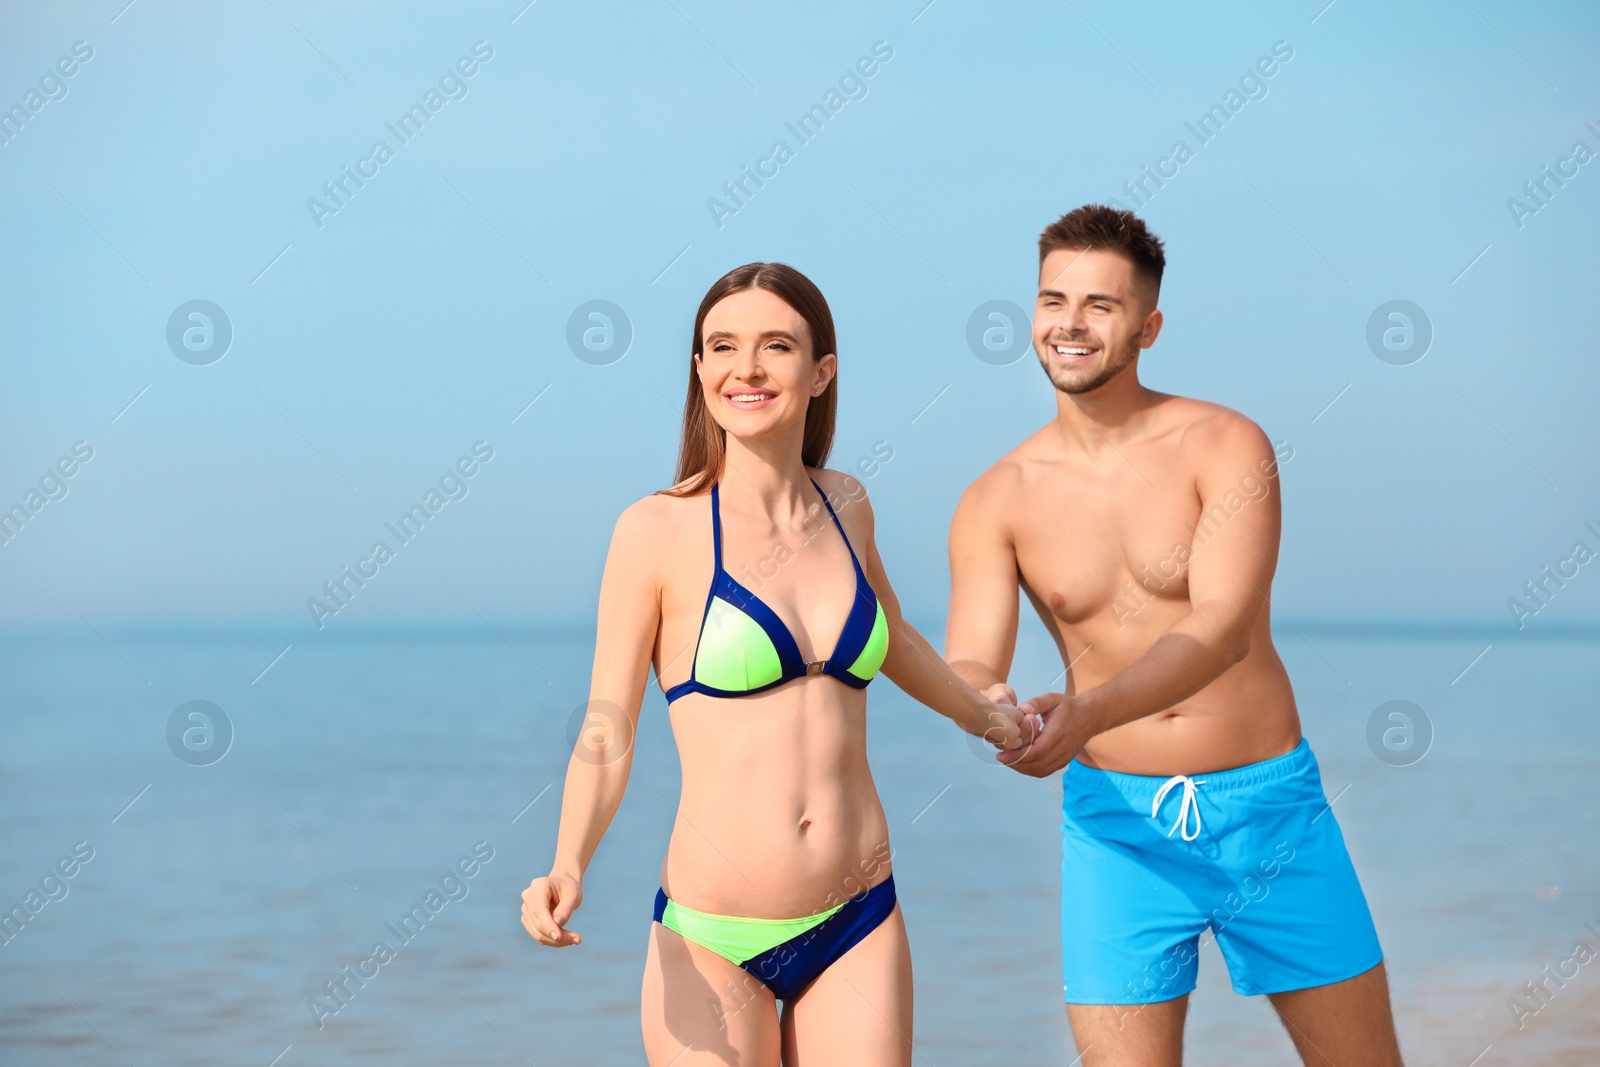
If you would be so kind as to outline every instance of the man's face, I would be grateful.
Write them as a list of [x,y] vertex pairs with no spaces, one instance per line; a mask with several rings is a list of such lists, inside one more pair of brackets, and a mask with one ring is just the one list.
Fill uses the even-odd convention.
[[1091,392],[1106,383],[1135,361],[1140,350],[1153,342],[1161,324],[1152,285],[1137,276],[1130,261],[1122,255],[1104,250],[1059,249],[1051,251],[1041,264],[1039,289],[1033,321],[1033,345],[1047,375],[1059,391],[1075,395]]

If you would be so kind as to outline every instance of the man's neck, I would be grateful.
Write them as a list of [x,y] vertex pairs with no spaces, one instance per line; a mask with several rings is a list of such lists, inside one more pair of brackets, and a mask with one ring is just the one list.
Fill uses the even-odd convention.
[[1157,394],[1145,388],[1138,379],[1136,362],[1099,387],[1087,393],[1071,394],[1057,391],[1057,415],[1054,421],[1064,444],[1071,450],[1096,455],[1110,446],[1119,447],[1142,435],[1146,422],[1146,414],[1154,405]]

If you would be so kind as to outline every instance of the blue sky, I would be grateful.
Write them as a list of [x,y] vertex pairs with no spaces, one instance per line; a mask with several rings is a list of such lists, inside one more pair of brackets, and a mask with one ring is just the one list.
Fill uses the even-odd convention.
[[[676,0],[606,10],[560,1],[336,9],[295,0],[212,8],[118,0],[7,10],[0,40],[0,107],[38,105],[0,147],[6,238],[0,242],[0,507],[20,502],[44,479],[54,493],[0,549],[0,612],[10,624],[256,624],[313,630],[306,603],[482,441],[493,452],[435,516],[327,626],[426,621],[552,626],[589,620],[610,525],[626,503],[670,481],[694,306],[716,276],[750,259],[786,260],[818,281],[839,321],[842,403],[834,466],[848,466],[885,441],[895,455],[869,482],[889,574],[914,618],[941,618],[948,584],[944,534],[961,488],[1053,413],[1052,392],[1030,354],[1006,367],[979,360],[965,342],[969,315],[988,300],[1031,304],[1038,230],[1074,205],[1111,198],[1185,139],[1193,154],[1140,211],[1168,244],[1164,334],[1143,361],[1148,385],[1233,405],[1291,447],[1277,605],[1292,620],[1426,620],[1517,631],[1505,602],[1584,540],[1600,551],[1600,437],[1594,422],[1600,162],[1571,162],[1576,141],[1600,154],[1600,12],[1575,2],[1525,10],[1502,0],[1392,6],[1354,0],[1285,4],[813,4],[782,7]],[[168,318],[193,299],[220,306],[233,330],[227,354],[204,366],[179,359],[167,342]],[[1395,366],[1368,347],[1368,318],[1393,299],[1420,306],[1433,334],[1423,359]],[[573,310],[595,299],[623,308],[633,337],[612,362],[580,360],[566,342]],[[1527,630],[1600,623],[1600,562],[1562,586]],[[1278,46],[1293,55],[1242,92],[1222,131],[1203,144],[1188,129]],[[731,216],[707,204],[783,140],[793,154]],[[332,215],[307,206],[327,182],[363,165],[370,175]],[[788,127],[833,89],[844,103],[804,144]],[[440,105],[405,143],[388,128],[432,88]],[[1571,174],[1536,203],[1523,192],[1547,167]],[[49,474],[80,440],[94,455],[57,482]],[[363,164],[383,139],[393,158]]]

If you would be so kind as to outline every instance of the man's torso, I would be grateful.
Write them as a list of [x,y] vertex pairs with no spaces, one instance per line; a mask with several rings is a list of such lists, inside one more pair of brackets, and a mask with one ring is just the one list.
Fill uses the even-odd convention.
[[[1238,512],[1202,515],[1198,478],[1210,458],[1184,433],[1203,420],[1235,416],[1225,408],[1197,400],[1156,394],[1143,432],[1115,446],[1107,439],[1095,454],[1067,449],[1053,423],[1029,438],[1001,462],[1011,506],[1007,510],[1022,588],[1070,665],[1066,691],[1083,693],[1136,663],[1165,632],[1189,612],[1189,562]],[[1168,708],[1091,738],[1079,759],[1090,765],[1137,774],[1192,774],[1250,763],[1286,753],[1297,743],[1301,732],[1290,681],[1270,637],[1270,610],[1263,599],[1246,656],[1193,695]],[[1262,470],[1212,471],[1238,486],[1240,507],[1266,507],[1277,488],[1276,467],[1269,478]]]

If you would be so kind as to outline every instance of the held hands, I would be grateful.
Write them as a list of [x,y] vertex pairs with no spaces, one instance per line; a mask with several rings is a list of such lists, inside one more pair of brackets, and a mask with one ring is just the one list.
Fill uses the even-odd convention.
[[563,928],[582,900],[581,882],[568,876],[553,873],[549,876],[535,878],[523,892],[521,917],[522,925],[539,944],[551,947],[564,947],[581,943],[581,935]]
[[998,760],[1015,770],[1036,777],[1045,777],[1066,766],[1097,731],[1092,727],[1074,697],[1063,693],[1045,693],[1022,704],[1018,712],[1040,724],[1035,743],[1019,749],[997,753]]
[[1017,707],[1015,693],[1008,685],[998,684],[987,688],[983,694],[988,702],[973,709],[963,727],[968,733],[980,736],[999,749],[1009,751],[1028,745],[1035,735],[1037,722],[1028,720]]

